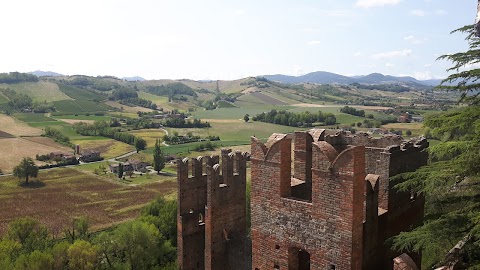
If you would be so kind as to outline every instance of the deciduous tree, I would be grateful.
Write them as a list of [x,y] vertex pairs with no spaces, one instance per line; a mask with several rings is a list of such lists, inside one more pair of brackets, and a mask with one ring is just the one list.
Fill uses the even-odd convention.
[[13,171],[13,175],[17,177],[22,179],[23,178],[25,179],[25,183],[28,184],[29,178],[32,177],[37,177],[38,173],[38,169],[31,157],[27,157],[23,158],[19,165],[16,166]]
[[159,174],[161,170],[165,167],[165,159],[164,155],[161,150],[160,145],[160,139],[157,139],[155,145],[153,156],[154,162],[153,160],[154,170],[158,172],[156,173]]

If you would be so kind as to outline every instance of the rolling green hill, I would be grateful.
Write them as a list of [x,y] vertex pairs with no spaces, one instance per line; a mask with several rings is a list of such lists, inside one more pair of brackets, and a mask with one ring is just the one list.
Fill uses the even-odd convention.
[[20,94],[25,94],[32,98],[32,100],[37,101],[43,101],[50,102],[64,100],[71,100],[71,98],[63,92],[59,90],[58,85],[54,83],[46,81],[39,81],[37,82],[30,82],[20,83],[6,84],[4,83],[0,84],[0,88],[9,88]]

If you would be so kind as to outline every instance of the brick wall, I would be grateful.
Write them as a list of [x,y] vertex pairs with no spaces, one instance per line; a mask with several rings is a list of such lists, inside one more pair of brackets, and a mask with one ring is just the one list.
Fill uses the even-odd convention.
[[[252,139],[252,243],[253,269],[271,269],[275,267],[282,269],[295,269],[294,265],[298,260],[298,254],[300,250],[308,252],[310,256],[311,269],[328,269],[331,265],[339,269],[361,269],[362,261],[362,238],[365,162],[365,147],[351,147],[340,153],[331,145],[322,141],[313,144],[312,153],[313,166],[312,171],[312,198],[311,202],[291,197],[286,183],[290,184],[290,168],[285,167],[289,160],[292,141],[286,137],[275,142],[268,148],[256,139]],[[300,138],[299,143],[303,147],[308,136],[302,136],[296,132],[295,139]]]
[[219,156],[201,157],[190,160],[186,159],[177,161],[178,197],[179,201],[178,212],[178,260],[179,268],[184,270],[197,269],[220,270],[242,270],[250,268],[250,263],[245,259],[249,257],[250,245],[246,236],[246,154],[238,152],[232,154],[230,150],[222,150],[222,162],[219,166]]

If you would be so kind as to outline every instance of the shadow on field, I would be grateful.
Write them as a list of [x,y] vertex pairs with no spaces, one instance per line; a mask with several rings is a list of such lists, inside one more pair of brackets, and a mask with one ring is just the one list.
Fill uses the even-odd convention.
[[26,188],[35,189],[44,187],[46,184],[44,182],[38,181],[30,181],[28,184],[24,182],[20,183],[19,186],[23,188]]

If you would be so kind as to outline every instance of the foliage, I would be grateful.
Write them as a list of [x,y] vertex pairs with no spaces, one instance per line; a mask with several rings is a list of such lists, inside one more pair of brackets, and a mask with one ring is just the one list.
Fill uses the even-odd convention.
[[32,252],[38,249],[44,249],[49,243],[50,239],[46,227],[42,225],[37,221],[27,217],[23,218],[20,218],[9,223],[5,239],[17,242],[20,245],[21,249],[27,252]]
[[190,132],[185,135],[178,135],[175,131],[173,135],[165,135],[163,136],[163,140],[169,144],[173,145],[177,144],[181,144],[194,142],[203,141],[219,141],[221,137],[217,136],[208,136],[204,138],[200,137],[201,136],[196,136],[190,133]]
[[144,139],[139,137],[135,137],[134,141],[134,145],[136,149],[137,153],[141,150],[142,150],[146,149],[147,145],[147,143]]
[[[467,34],[465,39],[468,43],[469,47],[468,51],[444,55],[441,56],[437,59],[447,60],[452,62],[453,66],[446,71],[455,71],[456,73],[450,75],[440,83],[442,84],[436,87],[438,89],[450,91],[457,91],[461,93],[461,100],[473,104],[480,104],[479,94],[480,96],[480,82],[477,81],[480,77],[480,68],[475,68],[468,70],[466,70],[469,66],[474,65],[480,62],[480,38],[475,35],[475,29],[473,25],[468,25],[452,31],[452,33],[458,32]],[[445,85],[450,83],[457,84],[455,85]]]
[[464,253],[464,262],[472,266],[480,262],[478,243],[480,236],[480,199],[478,195],[480,191],[480,142],[480,119],[478,115],[480,108],[476,105],[444,113],[427,116],[425,123],[434,138],[442,139],[443,142],[429,148],[429,155],[430,163],[414,172],[400,174],[392,178],[393,183],[397,183],[396,187],[402,190],[411,190],[424,193],[426,197],[426,212],[425,221],[423,225],[410,232],[404,232],[393,239],[395,249],[422,251],[426,266],[430,267],[442,262],[446,253],[460,240],[467,235],[471,235],[474,240],[467,244]]
[[59,85],[59,90],[61,91],[73,99],[78,100],[79,100],[102,101],[106,99],[107,95],[101,92],[95,91],[95,90],[79,88],[68,85],[61,83],[57,83],[58,87]]
[[160,197],[154,201],[147,205],[142,211],[142,220],[147,221],[155,225],[163,236],[175,246],[177,241],[177,201],[167,201]]
[[21,178],[25,178],[25,183],[28,184],[29,178],[30,177],[37,177],[38,173],[38,169],[31,157],[24,157],[20,163],[20,164],[15,167],[13,171],[13,175],[16,177]]
[[406,92],[411,90],[410,88],[402,85],[398,83],[380,84],[375,84],[369,85],[371,84],[352,83],[351,85],[356,87],[357,88],[361,89],[376,90],[386,91],[399,93],[400,92]]
[[89,225],[88,221],[85,217],[82,217],[78,218],[74,218],[72,222],[72,229],[70,230],[66,230],[65,233],[67,239],[70,243],[74,243],[77,240],[87,240],[89,237]]
[[38,81],[38,77],[34,75],[26,73],[12,72],[8,73],[0,73],[0,83],[4,83],[9,84],[13,83],[30,82],[36,82]]
[[98,253],[98,248],[90,243],[84,240],[76,240],[72,245],[68,247],[67,251],[68,263],[70,269],[89,270],[97,269],[97,266],[99,262]]
[[210,151],[215,150],[215,145],[210,142],[211,141],[205,141],[207,142],[203,142],[194,146],[193,149],[195,151],[201,152],[202,151]]
[[165,167],[165,159],[164,155],[161,150],[160,145],[160,140],[158,139],[156,139],[156,141],[153,154],[153,166],[155,171],[159,174],[161,170]]
[[271,111],[266,113],[264,112],[253,117],[253,121],[258,121],[277,124],[296,127],[311,127],[313,123],[318,122],[324,122],[325,125],[332,125],[336,123],[336,117],[331,113],[324,113],[321,111],[315,114],[308,111],[299,113],[288,112],[284,110],[279,111],[272,109]]
[[61,133],[59,130],[46,126],[44,129],[43,136],[45,136],[53,139],[54,141],[72,148],[74,147],[73,143],[71,143],[70,138],[67,136]]
[[250,118],[249,114],[245,114],[244,118],[243,118],[245,122],[247,122],[251,119]]
[[117,173],[118,178],[122,178],[124,173],[124,165],[123,163],[119,163],[118,166],[118,175]]
[[[83,122],[75,123],[72,128],[79,134],[85,136],[102,136],[114,139],[131,145],[135,145],[136,136],[125,132],[121,132],[119,128],[114,128],[110,127],[110,123],[106,121],[96,121],[92,124],[88,124]],[[146,142],[145,145],[146,147]]]
[[167,127],[178,128],[207,128],[211,127],[210,123],[208,122],[202,122],[201,120],[197,119],[193,119],[193,121],[189,120],[186,120],[182,118],[171,118],[167,119],[162,122],[163,126]]
[[346,106],[341,109],[340,108],[340,112],[352,115],[361,117],[365,117],[365,111],[363,110],[358,110],[352,107]]
[[169,102],[173,101],[174,97],[177,95],[186,95],[194,97],[197,97],[197,95],[193,89],[182,83],[176,82],[178,83],[173,83],[165,85],[157,86],[148,86],[147,88],[147,92],[160,96],[167,96]]
[[33,102],[31,98],[25,94],[19,94],[14,91],[14,90],[8,88],[6,89],[0,89],[0,91],[3,95],[9,99],[9,100],[6,104],[2,104],[2,106],[3,110],[10,113],[16,111],[20,111],[32,108]]

